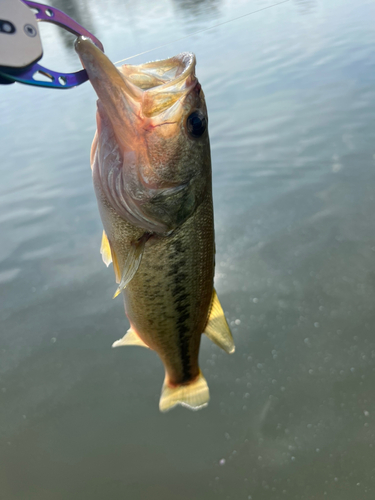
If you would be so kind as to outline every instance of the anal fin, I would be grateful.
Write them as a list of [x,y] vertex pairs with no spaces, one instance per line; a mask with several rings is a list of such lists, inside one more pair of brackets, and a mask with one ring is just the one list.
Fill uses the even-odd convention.
[[107,236],[104,230],[103,231],[102,240],[101,245],[100,252],[102,256],[102,259],[106,266],[108,267],[112,261],[112,256],[110,244]]
[[225,351],[230,354],[235,351],[235,347],[232,335],[227,322],[216,292],[214,288],[213,292],[210,312],[208,321],[204,332],[210,340],[211,340]]
[[117,289],[113,297],[116,298],[120,293],[128,284],[132,279],[136,273],[138,269],[141,262],[145,246],[146,243],[150,236],[147,232],[140,239],[130,245],[129,251],[124,264],[122,272],[120,281]]
[[181,405],[192,410],[198,410],[208,405],[209,397],[209,389],[206,381],[201,372],[199,372],[198,378],[191,383],[186,385],[179,385],[175,387],[170,387],[165,381],[163,386],[159,404],[159,408],[162,413],[168,411],[177,405]]
[[149,348],[132,328],[130,328],[122,339],[115,341],[112,345],[113,348],[121,346],[130,346],[128,345],[140,346],[144,347]]

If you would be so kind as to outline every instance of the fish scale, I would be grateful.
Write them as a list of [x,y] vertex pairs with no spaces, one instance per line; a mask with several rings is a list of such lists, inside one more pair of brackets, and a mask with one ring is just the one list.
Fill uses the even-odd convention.
[[103,260],[108,266],[112,260],[118,285],[114,298],[122,292],[130,328],[122,339],[114,342],[113,347],[134,345],[147,347],[157,352],[164,365],[165,375],[159,406],[161,411],[166,411],[179,404],[195,410],[207,405],[209,398],[208,385],[199,368],[198,359],[202,332],[228,353],[234,352],[234,343],[222,309],[213,286],[215,259],[210,147],[207,126],[208,119],[203,91],[195,75],[195,55],[184,53],[169,59],[137,66],[124,65],[119,71],[105,55],[86,39],[76,41],[76,49],[98,96],[97,133],[94,138],[91,154],[94,187],[104,230],[101,249]]
[[[197,376],[199,372],[198,355],[201,335],[205,330],[212,294],[214,270],[214,251],[213,216],[211,198],[211,193],[207,193],[206,199],[192,216],[169,238],[150,239],[146,246],[141,265],[136,274],[124,291],[127,315],[132,319],[132,325],[144,342],[159,353],[167,369],[170,381],[174,384],[183,383]],[[145,285],[150,278],[157,284],[150,287]],[[194,254],[188,255],[191,247],[195,248]],[[155,269],[156,262],[160,270]],[[185,255],[181,260],[181,255]]]

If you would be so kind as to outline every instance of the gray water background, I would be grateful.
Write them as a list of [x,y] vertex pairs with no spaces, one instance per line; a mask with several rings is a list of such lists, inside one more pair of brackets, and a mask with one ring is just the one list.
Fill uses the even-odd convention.
[[[89,151],[95,128],[95,96],[89,82],[71,91],[54,91],[18,85],[0,86],[0,173],[0,498],[6,500],[135,500],[147,498],[169,500],[369,499],[375,495],[375,197],[375,1],[293,0],[171,44],[132,60],[135,64],[192,50],[197,56],[197,74],[207,97],[212,148],[217,257],[216,287],[235,338],[237,352],[229,357],[204,337],[199,360],[210,387],[211,401],[208,408],[195,413],[182,408],[160,415],[158,405],[164,370],[156,353],[138,348],[110,349],[112,342],[122,336],[128,327],[121,299],[111,300],[115,287],[112,269],[104,267],[99,253],[101,226],[91,181]],[[98,35],[113,62],[233,18],[272,5],[273,1],[183,0],[140,1],[100,0],[56,0],[52,2]],[[79,61],[72,48],[73,37],[52,26],[42,25],[46,66],[62,70],[79,70]]]

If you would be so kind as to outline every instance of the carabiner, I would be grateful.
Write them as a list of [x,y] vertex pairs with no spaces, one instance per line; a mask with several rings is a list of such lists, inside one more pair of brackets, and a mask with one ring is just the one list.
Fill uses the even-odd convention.
[[[37,63],[41,56],[31,64],[23,68],[5,67],[0,67],[0,83],[4,82],[9,83],[17,82],[37,86],[61,89],[71,88],[81,84],[88,80],[87,72],[83,70],[71,73],[64,73],[51,70]],[[32,1],[28,0],[22,0],[22,2],[35,11],[35,16],[38,21],[53,23],[65,29],[76,36],[85,36],[91,39],[96,46],[104,52],[102,44],[96,37],[59,9]],[[34,78],[38,73],[43,75],[48,78],[48,81],[41,81]]]

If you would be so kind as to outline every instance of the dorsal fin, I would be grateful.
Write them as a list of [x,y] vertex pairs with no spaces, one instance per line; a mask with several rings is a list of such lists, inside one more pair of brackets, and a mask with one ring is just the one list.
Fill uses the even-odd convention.
[[121,274],[120,272],[116,254],[112,249],[110,243],[106,234],[104,230],[103,231],[102,240],[101,245],[100,252],[102,256],[102,261],[106,264],[107,268],[112,261],[113,264],[115,275],[116,282],[119,283],[121,279]]
[[208,338],[228,353],[232,353],[235,351],[235,347],[232,335],[227,322],[221,305],[215,290],[214,288],[213,292],[210,312],[208,321],[204,332]]
[[130,328],[127,332],[123,338],[118,340],[113,343],[112,347],[126,346],[131,345],[140,346],[144,347],[149,348],[132,328]]
[[112,256],[110,244],[107,236],[104,230],[103,231],[102,240],[101,245],[100,252],[102,256],[102,259],[106,266],[108,267],[112,261]]

